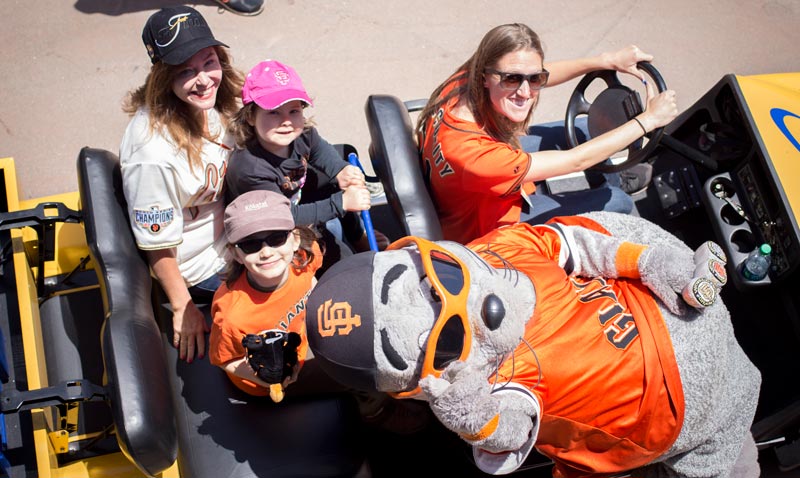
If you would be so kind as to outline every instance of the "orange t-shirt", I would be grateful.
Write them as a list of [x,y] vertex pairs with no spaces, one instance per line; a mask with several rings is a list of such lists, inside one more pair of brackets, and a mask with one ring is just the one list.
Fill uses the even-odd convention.
[[[523,189],[522,181],[530,167],[530,155],[526,152],[494,139],[473,122],[461,119],[452,114],[455,99],[445,105],[428,120],[424,133],[420,138],[423,173],[428,183],[442,228],[445,239],[466,243],[502,225],[519,222],[522,200],[521,193],[531,194],[535,190],[532,183],[525,184]],[[443,91],[442,96],[446,95],[460,83],[454,82]]]
[[[315,246],[315,260],[300,271],[290,265],[287,283],[272,292],[264,292],[254,289],[249,283],[244,271],[229,289],[224,282],[215,294],[212,304],[212,314],[213,320],[209,341],[209,359],[213,365],[221,366],[232,360],[243,358],[247,353],[241,341],[247,333],[256,334],[271,329],[295,332],[301,336],[301,342],[297,349],[299,362],[302,367],[308,348],[305,320],[307,298],[313,288],[314,273],[319,269],[323,256]],[[229,378],[239,388],[250,395],[265,396],[270,390],[253,382],[228,373]]]
[[[668,450],[680,432],[684,412],[683,391],[670,337],[657,305],[649,290],[637,280],[571,277],[557,264],[562,244],[559,234],[551,228],[523,223],[498,229],[471,243],[470,248],[478,252],[489,248],[531,279],[536,293],[536,306],[524,336],[528,346],[523,342],[500,368],[498,384],[509,380],[527,387],[540,401],[542,413],[536,448],[556,462],[554,476],[574,477],[595,473],[613,473],[632,469],[650,462]],[[608,234],[598,224],[584,218],[570,217],[551,221],[583,226]],[[482,254],[483,259],[497,268],[505,265],[491,254]]]

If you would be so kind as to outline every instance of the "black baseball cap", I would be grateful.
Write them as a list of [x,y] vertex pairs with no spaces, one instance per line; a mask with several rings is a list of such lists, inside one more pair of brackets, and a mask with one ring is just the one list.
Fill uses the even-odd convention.
[[143,29],[142,39],[153,64],[160,60],[169,65],[180,65],[189,59],[196,53],[204,48],[211,46],[228,46],[215,39],[206,21],[199,12],[188,6],[164,7],[150,16]]
[[315,360],[328,375],[343,385],[361,390],[377,391],[377,367],[374,354],[375,343],[373,314],[372,277],[375,252],[367,251],[344,258],[331,266],[322,276],[308,297],[306,318],[307,338]]

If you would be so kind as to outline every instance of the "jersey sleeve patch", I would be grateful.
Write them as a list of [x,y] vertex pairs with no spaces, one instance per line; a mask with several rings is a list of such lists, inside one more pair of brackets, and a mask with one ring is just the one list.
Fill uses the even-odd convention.
[[173,207],[166,208],[162,209],[158,206],[152,206],[148,209],[133,209],[133,222],[136,226],[153,234],[157,234],[165,227],[172,223],[174,219],[175,212]]

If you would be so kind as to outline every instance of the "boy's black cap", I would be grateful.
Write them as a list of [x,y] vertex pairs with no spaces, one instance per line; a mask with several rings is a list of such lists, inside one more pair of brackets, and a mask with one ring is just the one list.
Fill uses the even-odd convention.
[[211,46],[228,46],[215,39],[206,21],[199,12],[188,6],[164,7],[149,17],[143,29],[142,38],[152,63],[160,61],[170,65],[180,65],[189,59],[196,53],[202,49]]

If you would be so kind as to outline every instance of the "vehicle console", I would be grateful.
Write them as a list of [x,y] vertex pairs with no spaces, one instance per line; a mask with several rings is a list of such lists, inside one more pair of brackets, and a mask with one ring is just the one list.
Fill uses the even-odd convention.
[[[667,127],[654,163],[653,186],[645,199],[636,203],[643,216],[651,218],[695,248],[709,238],[720,244],[728,257],[728,284],[721,292],[738,340],[762,374],[761,395],[752,430],[757,442],[767,442],[787,435],[798,436],[800,430],[800,365],[800,293],[800,229],[798,225],[800,202],[800,98],[797,92],[800,73],[754,76],[727,75]],[[772,249],[770,271],[765,279],[754,281],[745,279],[738,268],[747,255],[762,243],[769,243]],[[789,449],[800,444],[799,439],[782,446],[785,464],[800,464],[800,454]]]
[[[690,204],[682,208],[696,206],[696,195],[692,190],[699,186],[701,190],[699,196],[706,211],[716,239],[727,253],[730,267],[729,276],[737,289],[745,291],[781,282],[792,276],[800,264],[800,231],[796,214],[800,209],[800,146],[786,125],[800,118],[790,110],[800,111],[796,95],[787,94],[787,77],[796,75],[769,75],[746,77],[727,75],[691,108],[677,118],[670,133],[672,143],[679,142],[684,150],[678,150],[669,144],[664,145],[686,156],[687,145],[690,150],[689,159],[694,162],[698,180],[693,184],[684,178],[680,183],[689,193],[684,194]],[[760,244],[766,242],[772,246],[772,263],[769,275],[761,281],[749,281],[736,272],[735,268]],[[659,175],[655,186],[667,189],[662,183],[673,181],[674,171],[668,175]]]

